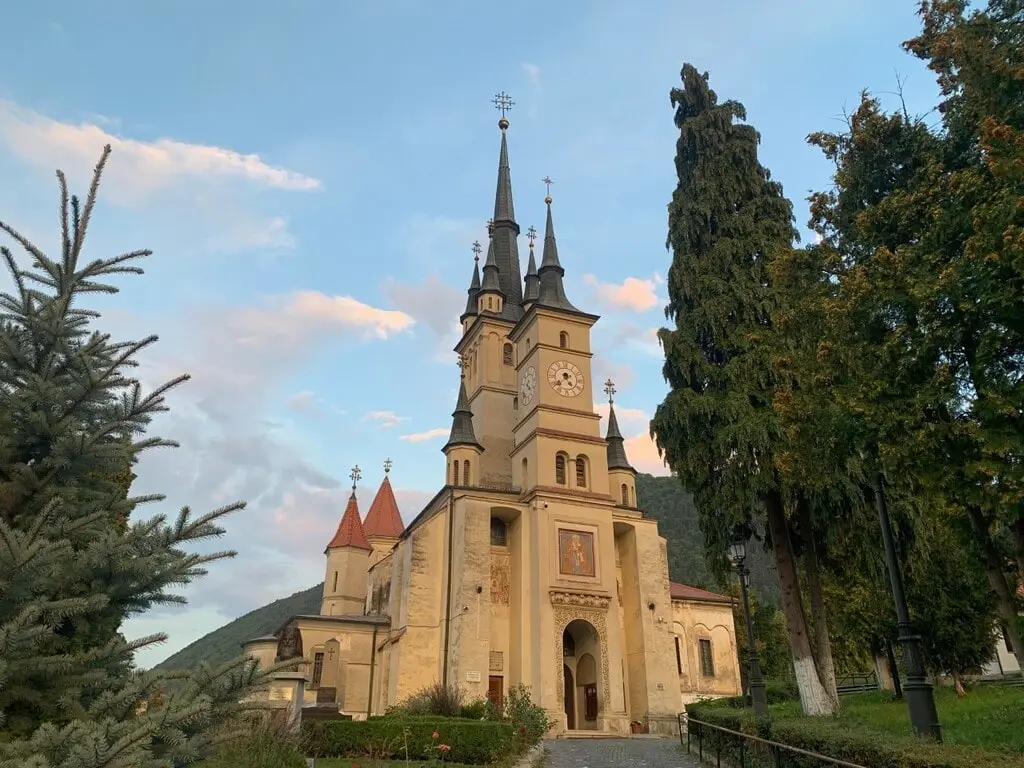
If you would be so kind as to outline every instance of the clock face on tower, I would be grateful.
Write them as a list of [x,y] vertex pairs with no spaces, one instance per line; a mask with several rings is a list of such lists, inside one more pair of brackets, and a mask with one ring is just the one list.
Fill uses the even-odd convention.
[[584,388],[584,377],[582,371],[573,363],[566,361],[556,361],[549,366],[547,374],[548,382],[559,395],[566,397],[575,397],[582,393]]
[[522,404],[524,407],[530,404],[536,394],[537,378],[536,370],[532,365],[525,370],[520,387],[520,396]]

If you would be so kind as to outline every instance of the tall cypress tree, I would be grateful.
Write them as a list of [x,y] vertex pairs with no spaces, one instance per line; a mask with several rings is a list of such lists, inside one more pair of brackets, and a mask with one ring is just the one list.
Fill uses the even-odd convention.
[[737,530],[750,529],[753,515],[763,510],[781,584],[782,602],[804,711],[811,715],[834,711],[838,704],[827,692],[813,651],[786,510],[794,494],[785,487],[779,463],[780,449],[785,443],[774,407],[777,379],[773,360],[772,317],[779,303],[770,280],[770,264],[791,248],[797,237],[792,220],[792,206],[757,158],[759,134],[745,121],[745,108],[736,101],[719,102],[705,75],[687,63],[681,71],[682,87],[670,91],[679,135],[675,161],[678,183],[669,206],[668,244],[673,256],[667,279],[669,303],[665,314],[675,327],[660,330],[659,337],[665,353],[664,375],[671,390],[651,421],[651,431],[673,471],[694,495],[710,556],[724,557],[729,540]]
[[[127,643],[117,632],[121,619],[158,605],[184,601],[170,590],[203,575],[205,566],[234,553],[191,554],[186,549],[193,543],[221,536],[220,519],[245,505],[235,504],[196,517],[185,507],[170,525],[162,515],[126,526],[130,511],[141,503],[162,501],[162,496],[129,497],[130,468],[140,451],[173,443],[144,435],[152,415],[166,410],[165,393],[188,378],[184,375],[146,394],[131,374],[138,354],[157,338],[122,343],[94,328],[100,316],[86,307],[91,294],[117,292],[109,278],[142,272],[135,263],[150,252],[140,251],[86,262],[82,257],[86,234],[110,147],[106,147],[84,205],[69,195],[61,174],[61,255],[53,260],[11,226],[0,221],[0,227],[29,257],[23,266],[6,246],[0,249],[14,285],[13,293],[0,295],[0,768],[161,768],[193,761],[228,733],[219,727],[243,708],[241,700],[269,682],[276,669],[262,670],[249,658],[172,677],[134,670],[133,652],[166,638],[160,634]],[[140,704],[163,690],[163,707],[140,711]]]

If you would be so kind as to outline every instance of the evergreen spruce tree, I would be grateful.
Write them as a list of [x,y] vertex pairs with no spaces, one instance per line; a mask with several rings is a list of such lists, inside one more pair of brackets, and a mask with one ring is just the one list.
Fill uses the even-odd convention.
[[[207,565],[234,553],[190,554],[190,544],[221,536],[220,519],[244,506],[240,502],[196,517],[185,507],[170,525],[162,515],[128,523],[137,506],[162,501],[160,496],[130,497],[131,467],[140,452],[175,444],[145,434],[152,416],[166,410],[165,395],[189,377],[182,376],[146,394],[131,374],[139,353],[157,341],[152,335],[139,341],[116,341],[95,327],[100,315],[85,305],[91,294],[117,292],[108,279],[142,272],[136,263],[150,252],[140,251],[86,262],[81,256],[101,177],[111,148],[106,147],[98,164],[84,205],[69,195],[64,176],[58,172],[61,196],[61,254],[53,260],[6,222],[0,228],[27,254],[29,266],[21,266],[7,246],[0,250],[14,284],[13,293],[0,295],[0,768],[152,768],[183,765],[205,754],[217,740],[231,735],[222,726],[247,706],[241,700],[268,683],[276,669],[260,670],[251,658],[171,676],[137,671],[132,654],[166,638],[160,634],[128,642],[117,632],[122,620],[157,605],[184,602],[170,590],[203,575]],[[155,697],[163,699],[160,707],[139,706]]]
[[670,92],[679,133],[675,161],[678,183],[669,206],[669,243],[673,256],[667,279],[669,299],[666,316],[674,325],[658,334],[665,353],[664,374],[671,390],[651,421],[651,431],[674,473],[694,496],[710,558],[723,558],[734,531],[751,528],[752,515],[763,509],[782,589],[782,603],[804,712],[815,715],[834,712],[839,706],[815,653],[804,604],[790,518],[800,490],[786,484],[780,459],[787,443],[775,411],[778,379],[773,355],[772,320],[779,299],[771,284],[770,264],[791,248],[797,237],[792,221],[792,206],[757,158],[758,134],[745,120],[745,108],[735,101],[719,102],[704,76],[688,63],[681,71],[683,86]]

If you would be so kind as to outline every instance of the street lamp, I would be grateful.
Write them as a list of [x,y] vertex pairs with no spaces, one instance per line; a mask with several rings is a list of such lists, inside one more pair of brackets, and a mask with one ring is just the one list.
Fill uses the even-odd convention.
[[872,484],[883,540],[891,587],[898,624],[899,641],[903,648],[907,668],[906,681],[903,686],[906,696],[912,727],[918,737],[930,737],[937,742],[943,741],[932,686],[927,680],[921,648],[921,637],[915,632],[911,621],[887,505],[887,501],[881,473],[877,471],[872,477]]
[[746,555],[745,541],[737,537],[732,542],[729,547],[730,558],[739,578],[743,608],[747,630],[749,661],[749,684],[754,712],[757,717],[766,715],[768,710],[765,686],[759,663],[754,635],[747,588],[747,579],[749,572],[745,565]]

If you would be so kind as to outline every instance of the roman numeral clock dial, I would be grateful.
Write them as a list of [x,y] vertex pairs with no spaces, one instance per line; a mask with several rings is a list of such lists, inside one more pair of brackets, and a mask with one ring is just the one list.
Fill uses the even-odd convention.
[[573,363],[566,361],[556,361],[549,366],[547,376],[550,386],[560,395],[564,397],[576,397],[582,393],[585,385],[582,371]]

